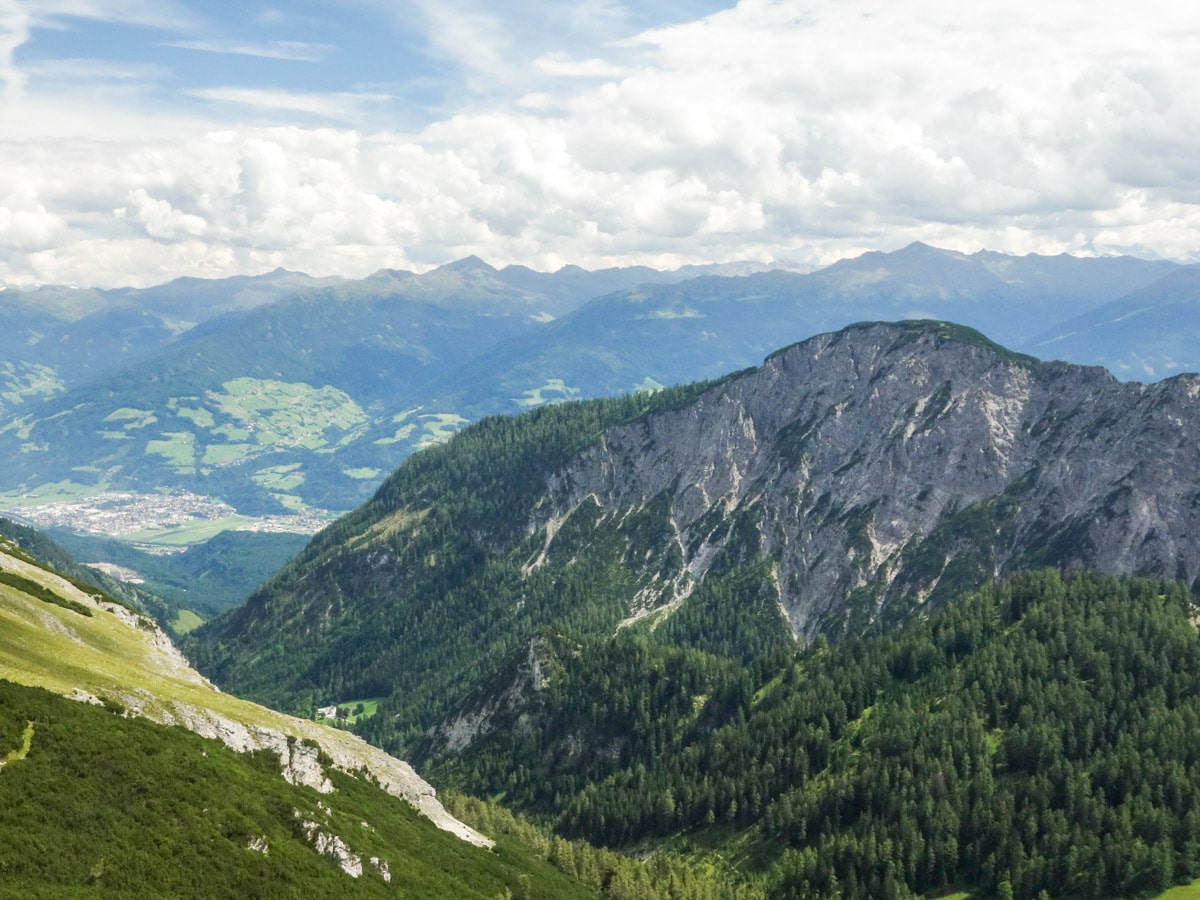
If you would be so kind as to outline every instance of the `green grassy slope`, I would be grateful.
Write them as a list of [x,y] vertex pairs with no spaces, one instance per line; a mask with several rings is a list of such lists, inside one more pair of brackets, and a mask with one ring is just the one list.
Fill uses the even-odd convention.
[[[199,679],[147,618],[98,597],[40,566],[6,540],[0,539],[0,772],[0,896],[306,896],[494,897],[509,892],[544,897],[585,897],[590,893],[516,845],[489,850],[456,836],[474,834],[442,812],[429,790],[403,780],[408,769],[348,734],[283,715],[221,693]],[[364,868],[357,880],[315,849],[322,833],[341,839]],[[321,789],[281,775],[281,754],[319,758]],[[226,744],[262,742],[267,731],[278,734],[278,749],[235,753]],[[169,725],[183,723],[225,735],[225,744]],[[414,800],[415,805],[380,788],[381,783]],[[386,862],[390,884],[370,858]]]
[[[528,896],[548,898],[590,896],[549,866],[512,846],[489,853],[441,831],[406,804],[358,778],[334,772],[335,793],[323,797],[308,787],[290,785],[279,776],[278,759],[268,753],[238,754],[213,740],[137,718],[126,719],[100,707],[70,701],[51,693],[0,680],[0,752],[19,745],[23,730],[32,726],[29,753],[0,768],[0,897],[336,897],[491,898],[525,890]],[[320,831],[340,836],[362,862],[362,874],[352,878],[331,859],[314,850],[305,822],[317,823]]]

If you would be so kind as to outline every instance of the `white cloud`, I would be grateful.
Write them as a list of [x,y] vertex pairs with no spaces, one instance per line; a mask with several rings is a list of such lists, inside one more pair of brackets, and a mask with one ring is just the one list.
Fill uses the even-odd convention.
[[26,76],[14,63],[14,52],[28,40],[33,17],[22,5],[12,0],[0,0],[0,81],[3,81],[5,99],[10,99],[20,94],[26,82]]
[[551,77],[590,78],[603,78],[610,79],[619,77],[627,71],[622,67],[598,58],[578,60],[572,58],[564,52],[554,52],[539,57],[533,61],[533,67],[540,72]]
[[135,25],[169,31],[179,31],[195,29],[200,19],[182,3],[175,0],[7,0],[10,5],[24,9],[34,14],[40,26],[47,27],[64,18],[78,18]]
[[128,199],[128,206],[114,210],[114,216],[118,219],[130,218],[143,225],[147,234],[151,237],[163,240],[168,240],[202,236],[207,229],[207,223],[202,217],[177,210],[166,200],[152,198],[144,189],[139,188],[130,192]]
[[353,121],[363,116],[365,109],[372,105],[386,102],[391,98],[385,94],[340,92],[336,93],[303,93],[280,89],[269,89],[234,87],[218,87],[186,90],[187,95],[200,99],[222,104],[234,104],[262,110],[311,115],[338,121]]
[[50,246],[65,228],[65,223],[57,216],[47,211],[41,204],[31,209],[11,209],[5,206],[0,206],[0,246],[6,245],[21,251],[36,251]]
[[[511,99],[478,112],[478,96],[415,134],[389,132],[384,94],[321,93],[224,87],[192,91],[227,116],[236,109],[265,111],[281,121],[319,117],[339,128],[263,127],[143,118],[125,106],[86,108],[60,97],[4,102],[0,164],[0,281],[145,282],[181,274],[219,274],[281,265],[357,276],[382,266],[423,267],[473,252],[497,263],[611,265],[780,257],[823,262],[860,250],[897,247],[915,239],[957,249],[1059,252],[1105,246],[1137,247],[1182,259],[1197,251],[1200,212],[1200,87],[1193,70],[1200,53],[1200,16],[1184,5],[1148,0],[1135,9],[1109,4],[987,0],[968,6],[936,0],[900,4],[863,0],[750,0],[705,19],[649,32],[615,47],[605,43],[628,14],[614,3],[592,2],[572,25],[539,0],[519,5],[547,18],[528,47],[500,13],[458,0],[456,6],[422,5],[429,19],[446,25],[441,52],[469,69],[473,79],[502,78]],[[588,32],[581,43],[549,41],[553,28]]]
[[223,39],[204,39],[202,40],[184,40],[164,42],[164,46],[218,54],[237,55],[279,60],[311,62],[315,63],[323,61],[337,48],[332,44],[278,40],[254,43]]

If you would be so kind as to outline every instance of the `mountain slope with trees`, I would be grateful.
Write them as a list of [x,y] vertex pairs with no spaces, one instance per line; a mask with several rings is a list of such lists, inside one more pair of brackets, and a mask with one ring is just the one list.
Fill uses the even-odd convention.
[[521,417],[484,420],[445,445],[417,453],[388,480],[371,502],[329,528],[246,604],[200,631],[189,646],[204,671],[229,688],[299,711],[361,697],[382,698],[379,715],[363,726],[381,745],[406,752],[486,685],[501,683],[535,637],[548,632],[585,640],[639,622],[673,636],[675,643],[748,661],[788,646],[795,636],[838,640],[889,629],[998,576],[1042,565],[1196,579],[1199,575],[1200,382],[1187,376],[1152,386],[1119,383],[1101,370],[1043,363],[1008,352],[972,331],[936,321],[856,326],[778,351],[761,366],[708,385],[540,409]]
[[964,887],[976,896],[1146,897],[1200,874],[1200,640],[1195,599],[1182,583],[1040,571],[985,587],[891,633],[744,663],[718,654],[681,649],[658,631],[574,643],[547,637],[539,646],[543,680],[509,708],[493,730],[466,747],[434,753],[432,777],[482,795],[502,793],[508,803],[554,822],[564,834],[618,847],[714,846],[764,878],[769,897],[934,897]]

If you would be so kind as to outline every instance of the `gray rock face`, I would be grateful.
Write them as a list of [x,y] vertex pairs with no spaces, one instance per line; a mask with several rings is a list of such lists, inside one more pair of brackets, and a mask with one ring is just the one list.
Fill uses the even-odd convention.
[[[1151,386],[1118,382],[1102,369],[1039,362],[1004,351],[971,331],[937,323],[868,324],[812,339],[774,354],[758,369],[726,380],[686,407],[613,429],[555,474],[528,530],[545,531],[549,547],[558,523],[587,500],[616,518],[667,497],[670,521],[690,577],[699,581],[730,547],[730,518],[751,522],[762,554],[775,560],[780,604],[798,637],[844,632],[882,617],[903,617],[930,600],[942,600],[963,587],[1025,567],[1041,564],[1197,579],[1200,565],[1200,376],[1186,375]],[[688,590],[676,580],[630,607],[667,606]]]

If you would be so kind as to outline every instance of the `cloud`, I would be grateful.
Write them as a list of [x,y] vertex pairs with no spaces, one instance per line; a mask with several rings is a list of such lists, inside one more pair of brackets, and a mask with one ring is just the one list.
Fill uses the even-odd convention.
[[583,78],[601,78],[610,79],[620,77],[627,69],[599,58],[580,60],[573,59],[563,52],[556,52],[541,56],[533,61],[533,67],[543,74],[554,77]]
[[253,43],[222,39],[207,39],[203,40],[184,40],[164,42],[164,46],[218,54],[238,55],[269,59],[318,63],[322,61],[338,48],[330,44],[279,40]]
[[32,15],[19,4],[6,0],[0,3],[0,79],[3,83],[5,99],[20,95],[26,81],[26,76],[14,63],[14,52],[28,40],[32,23]]
[[128,194],[128,206],[114,210],[114,216],[118,219],[129,218],[141,224],[149,236],[161,240],[169,240],[202,236],[207,229],[207,223],[203,218],[177,210],[166,200],[152,198],[143,188],[137,188]]
[[[1178,4],[1147,0],[1135,9],[1112,4],[923,0],[904,5],[867,0],[751,0],[697,20],[622,36],[630,11],[613,3],[591,3],[573,24],[564,5],[522,0],[516,6],[537,24],[460,0],[420,6],[427,23],[445,24],[438,52],[466,71],[458,108],[408,134],[388,127],[393,98],[377,93],[268,90],[234,85],[193,90],[208,119],[153,120],[127,108],[83,110],[67,103],[4,103],[11,127],[0,144],[0,205],[10,216],[0,232],[0,279],[140,284],[180,274],[218,274],[282,266],[359,276],[382,266],[425,268],[467,254],[537,266],[682,263],[786,257],[809,263],[920,240],[956,249],[1058,252],[1120,246],[1182,259],[1196,252],[1200,221],[1200,89],[1194,74],[1200,39],[1194,13]],[[257,114],[294,127],[256,127],[234,119],[240,109]]]
[[177,0],[7,0],[9,5],[26,10],[35,16],[39,27],[51,27],[64,18],[76,18],[147,27],[167,31],[179,31],[192,30],[199,26],[200,18]]
[[191,89],[186,92],[189,96],[221,104],[233,104],[250,107],[261,110],[304,114],[337,121],[352,121],[362,116],[365,108],[373,104],[383,103],[391,99],[388,95],[373,93],[300,93],[282,89],[268,89],[233,87]]
[[264,6],[259,8],[254,14],[253,21],[261,25],[275,26],[284,22],[286,17],[282,11],[275,7]]
[[55,240],[65,229],[65,224],[61,218],[49,212],[41,204],[31,209],[11,209],[5,206],[0,206],[0,246],[7,246],[22,251],[36,251],[52,245]]

